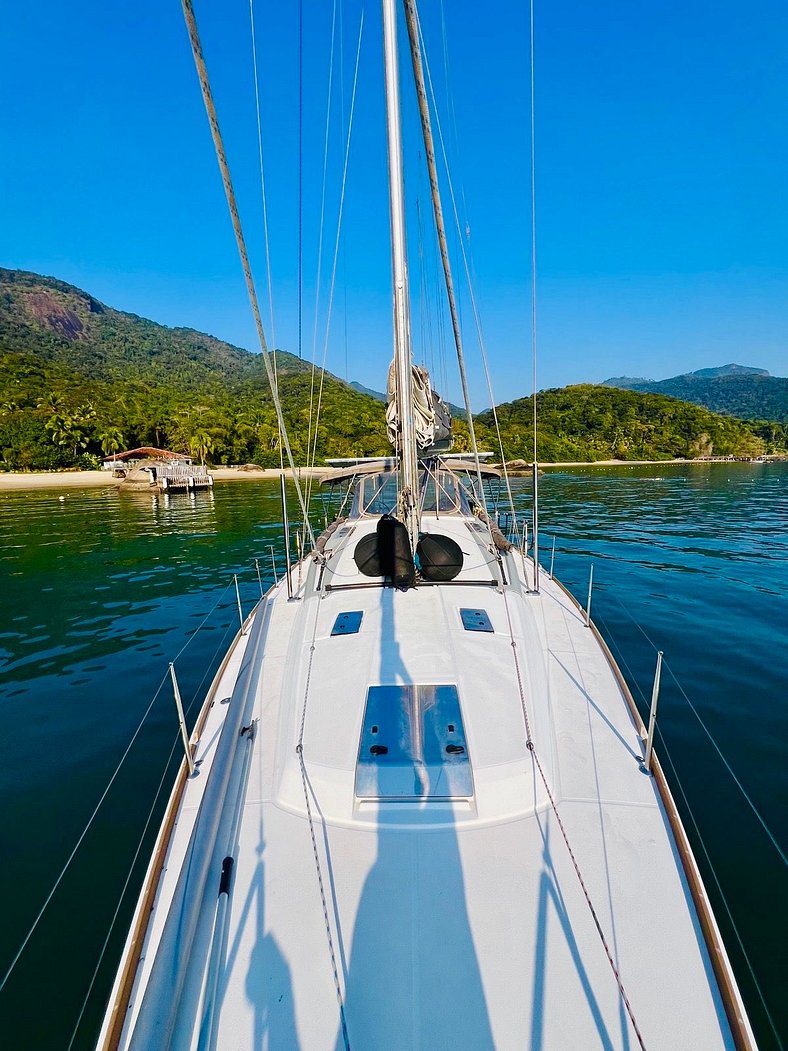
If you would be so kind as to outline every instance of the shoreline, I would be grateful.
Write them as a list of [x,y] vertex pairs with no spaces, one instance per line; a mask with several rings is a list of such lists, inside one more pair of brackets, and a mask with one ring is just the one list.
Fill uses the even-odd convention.
[[[111,476],[111,472],[95,470],[90,471],[32,472],[0,472],[0,492],[53,489],[116,487],[119,481]],[[539,462],[539,469],[585,467],[627,467],[661,465],[712,466],[721,465],[727,466],[748,461],[671,459],[667,460],[624,460],[608,459],[592,461]],[[244,471],[236,468],[220,467],[210,471],[214,481],[259,481],[279,478],[283,472],[279,468],[263,469],[259,471]],[[301,468],[298,473],[300,477],[322,478],[330,474],[333,469],[327,467]],[[510,476],[530,476],[530,468],[524,470],[518,466],[509,469]],[[289,478],[291,473],[288,468],[283,473]],[[776,459],[761,462],[780,462]]]

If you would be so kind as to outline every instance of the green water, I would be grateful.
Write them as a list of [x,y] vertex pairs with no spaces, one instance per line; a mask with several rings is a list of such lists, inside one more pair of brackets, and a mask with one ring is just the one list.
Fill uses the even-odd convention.
[[[0,494],[0,752],[0,896],[4,904],[0,938],[0,974],[9,966],[177,652],[188,646],[175,663],[191,722],[212,670],[238,625],[232,574],[237,572],[244,610],[260,595],[254,560],[260,560],[264,586],[271,582],[271,544],[282,564],[278,487],[271,483],[218,483],[213,493],[155,498],[98,489]],[[679,690],[676,679],[698,710],[783,849],[786,842],[788,701],[788,464],[550,470],[542,479],[542,562],[549,566],[552,537],[556,537],[555,573],[584,601],[590,562],[595,568],[594,613],[644,708],[654,670],[654,643],[666,653],[659,722],[684,792],[781,1037],[788,1035],[788,1009],[785,1004],[786,870]],[[131,880],[72,1047],[92,1048],[138,888],[177,763],[177,724],[167,682],[56,893],[0,996],[1,1046],[15,1049],[67,1049],[126,879]],[[673,772],[666,764],[763,1049],[777,1047]],[[136,865],[132,862],[149,813],[151,821]],[[526,506],[527,484],[516,482],[516,499]]]

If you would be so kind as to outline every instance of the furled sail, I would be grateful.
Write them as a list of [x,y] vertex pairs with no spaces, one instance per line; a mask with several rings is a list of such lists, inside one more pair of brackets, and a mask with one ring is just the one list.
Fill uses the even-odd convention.
[[[414,364],[412,370],[414,420],[417,444],[421,451],[437,447],[443,452],[451,447],[451,414],[437,392],[433,390],[427,370]],[[396,446],[399,423],[399,412],[396,388],[396,373],[393,361],[388,371],[386,420],[388,439],[392,445]]]

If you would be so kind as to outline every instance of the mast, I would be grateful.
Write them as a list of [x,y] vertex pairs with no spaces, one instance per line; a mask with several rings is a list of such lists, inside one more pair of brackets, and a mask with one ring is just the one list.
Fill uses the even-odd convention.
[[409,297],[407,271],[402,150],[400,119],[396,11],[395,0],[382,0],[383,15],[389,180],[390,218],[392,254],[394,336],[394,355],[398,416],[397,451],[400,468],[400,512],[408,530],[412,551],[417,547],[419,525],[418,505],[418,471],[413,401]]

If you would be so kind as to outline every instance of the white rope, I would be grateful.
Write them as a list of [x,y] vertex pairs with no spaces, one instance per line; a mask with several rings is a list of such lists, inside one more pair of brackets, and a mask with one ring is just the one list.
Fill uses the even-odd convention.
[[315,537],[308,519],[303,493],[300,485],[286,428],[276,380],[269,354],[255,286],[227,160],[193,9],[192,0],[182,0],[183,10],[218,163],[224,188],[260,346],[288,462],[312,547],[315,543]]
[[[415,0],[405,0],[404,5],[409,42],[431,192],[432,202],[447,295],[451,317],[454,340],[479,493],[479,501],[484,510],[489,533],[491,548],[495,548],[491,518],[486,512],[481,467],[468,385],[460,323],[449,256],[435,156],[430,114],[423,69],[418,18]],[[502,591],[506,587],[502,563],[499,558],[500,587]]]
[[515,507],[505,457],[492,384],[479,310],[475,295],[471,271],[462,233],[462,228],[455,195],[444,137],[422,31],[419,23],[418,33],[424,58],[424,66],[426,73],[426,79],[432,102],[447,182],[469,294],[485,379],[501,455],[502,467],[510,509],[515,519]]

